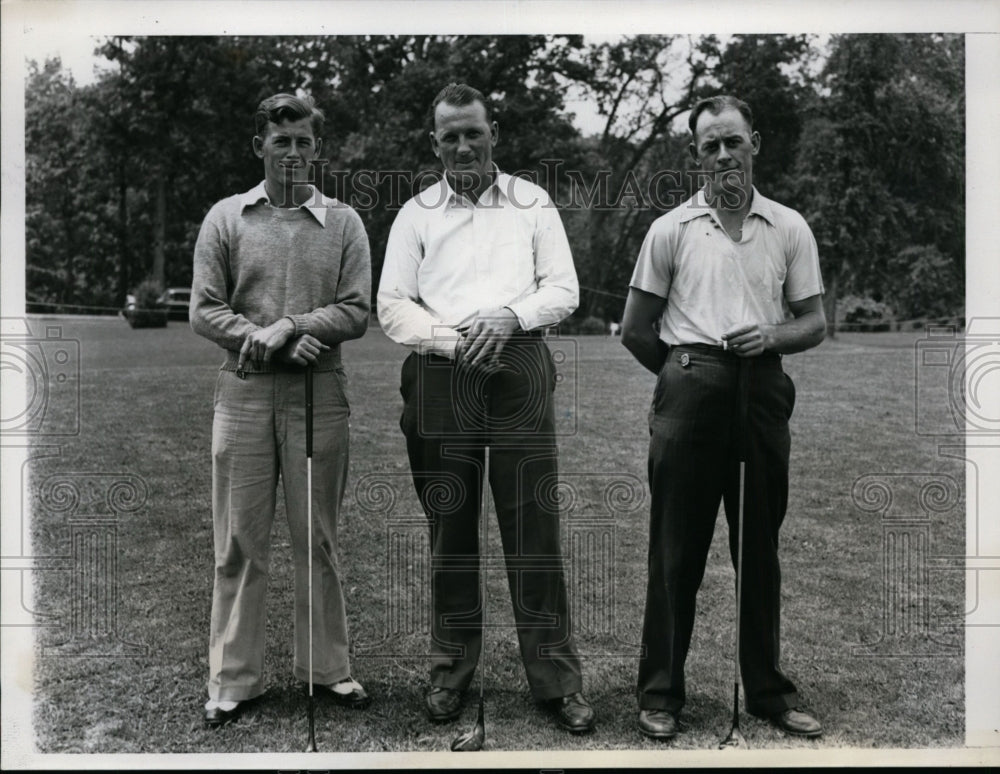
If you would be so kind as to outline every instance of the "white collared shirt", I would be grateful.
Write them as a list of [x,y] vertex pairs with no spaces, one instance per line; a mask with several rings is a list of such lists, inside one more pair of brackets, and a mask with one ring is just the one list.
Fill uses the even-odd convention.
[[573,312],[579,303],[579,288],[569,245],[559,213],[545,190],[531,182],[499,172],[494,166],[495,180],[475,204],[454,192],[444,177],[408,201],[397,215],[389,236],[377,299],[379,321],[389,338],[418,352],[452,357],[462,329],[469,327],[481,309],[507,306],[516,316],[522,329],[526,331],[556,324]]
[[660,323],[660,338],[669,345],[699,343],[719,344],[722,334],[744,323],[775,324],[785,321],[784,301],[797,301],[823,293],[817,246],[808,224],[797,211],[765,197],[753,187],[753,197],[738,242],[729,236],[706,200],[704,190],[653,222],[646,236],[629,285],[666,299]]
[[[309,186],[313,195],[297,208],[308,210],[315,218],[319,224],[325,228],[327,208],[338,204],[337,200],[326,196],[310,184]],[[257,186],[240,195],[240,209],[263,202],[271,206],[271,201],[266,189],[265,181],[261,181]]]

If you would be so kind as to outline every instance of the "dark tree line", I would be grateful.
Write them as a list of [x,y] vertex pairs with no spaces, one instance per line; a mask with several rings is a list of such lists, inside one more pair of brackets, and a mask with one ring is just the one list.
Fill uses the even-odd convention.
[[[830,319],[837,298],[852,297],[889,308],[899,318],[961,315],[964,277],[964,45],[958,35],[846,35],[832,37],[825,49],[811,36],[636,36],[592,45],[579,36],[531,36],[156,37],[107,39],[98,51],[113,64],[95,83],[81,88],[56,60],[30,65],[26,87],[27,285],[29,309],[53,305],[118,308],[140,281],[150,278],[159,285],[189,285],[192,247],[201,221],[213,201],[255,185],[262,172],[251,150],[252,114],[261,97],[279,91],[308,91],[327,115],[322,188],[357,207],[371,237],[376,282],[394,212],[412,193],[413,174],[438,168],[429,145],[430,103],[441,86],[452,80],[468,81],[490,96],[502,133],[495,157],[504,171],[528,173],[548,189],[562,208],[584,292],[578,318],[618,319],[639,244],[651,221],[689,195],[698,183],[687,152],[686,112],[699,97],[723,91],[750,102],[764,143],[755,170],[760,191],[803,212],[819,240]],[[581,134],[568,110],[581,99],[595,105],[601,121],[596,130]]]

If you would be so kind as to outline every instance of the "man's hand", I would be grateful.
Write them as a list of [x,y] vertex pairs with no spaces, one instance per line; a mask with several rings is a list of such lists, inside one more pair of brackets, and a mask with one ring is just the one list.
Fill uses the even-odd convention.
[[520,326],[515,314],[508,307],[480,310],[472,324],[465,339],[461,340],[456,349],[456,364],[473,367],[486,366],[493,368],[498,367],[500,354],[509,338]]
[[265,328],[257,329],[247,336],[242,345],[237,366],[237,371],[242,371],[247,360],[256,361],[263,364],[268,363],[275,352],[285,345],[294,333],[295,325],[290,319],[283,317]]
[[309,334],[304,334],[292,339],[276,353],[276,357],[284,361],[303,366],[314,364],[322,351],[328,351],[330,347]]
[[821,295],[815,295],[802,300],[787,302],[794,318],[778,324],[744,324],[724,333],[721,338],[737,356],[744,357],[758,356],[766,351],[788,354],[804,351],[817,345],[823,340],[826,330],[826,324]]
[[740,357],[755,357],[764,353],[771,345],[775,325],[759,325],[755,323],[740,326],[722,334],[722,340],[726,343],[727,349]]

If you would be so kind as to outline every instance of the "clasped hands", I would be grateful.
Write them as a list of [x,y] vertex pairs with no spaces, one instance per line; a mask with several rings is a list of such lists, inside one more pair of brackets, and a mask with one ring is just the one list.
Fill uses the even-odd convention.
[[256,330],[247,335],[240,350],[237,370],[242,371],[247,361],[265,364],[270,362],[272,358],[302,366],[314,363],[321,352],[331,348],[309,334],[294,336],[295,325],[290,319],[283,317],[270,325]]
[[499,307],[480,310],[464,337],[458,341],[455,352],[455,363],[461,367],[480,368],[489,371],[497,370],[500,366],[499,357],[505,345],[513,333],[519,329],[519,322],[513,311],[505,307]]

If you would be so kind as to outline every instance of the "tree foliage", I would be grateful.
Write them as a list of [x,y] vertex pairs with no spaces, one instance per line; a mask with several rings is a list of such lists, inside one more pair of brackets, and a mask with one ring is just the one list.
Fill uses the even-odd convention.
[[[964,53],[960,35],[848,35],[832,37],[826,50],[810,35],[632,36],[596,42],[577,36],[411,36],[109,37],[99,53],[116,64],[91,85],[79,87],[55,59],[29,68],[26,86],[27,282],[29,302],[116,307],[147,276],[165,286],[190,283],[192,246],[202,219],[213,201],[255,185],[262,173],[251,147],[254,110],[262,97],[280,91],[310,93],[325,113],[323,190],[355,205],[368,228],[377,283],[389,228],[399,206],[414,192],[414,174],[439,169],[429,142],[431,100],[448,81],[468,81],[489,96],[502,133],[494,156],[504,171],[530,174],[550,191],[561,207],[583,288],[581,316],[618,319],[638,247],[651,221],[691,194],[696,183],[687,148],[686,112],[701,95],[732,92],[751,103],[763,142],[754,180],[762,192],[802,211],[816,232],[830,298],[848,292],[892,305],[898,315],[945,315],[960,310],[964,255]],[[571,95],[591,102],[601,121],[594,131],[581,132],[566,108]]]
[[[961,35],[846,35],[836,37],[820,79],[821,91],[808,108],[794,170],[794,183],[802,209],[817,238],[828,290],[839,287],[892,304],[906,316],[953,314],[961,305],[964,270],[964,42]],[[915,300],[937,292],[944,303],[914,305]],[[931,286],[914,290],[913,281],[931,282]],[[828,293],[828,301],[835,301],[836,292]],[[942,266],[940,273],[927,267]]]

